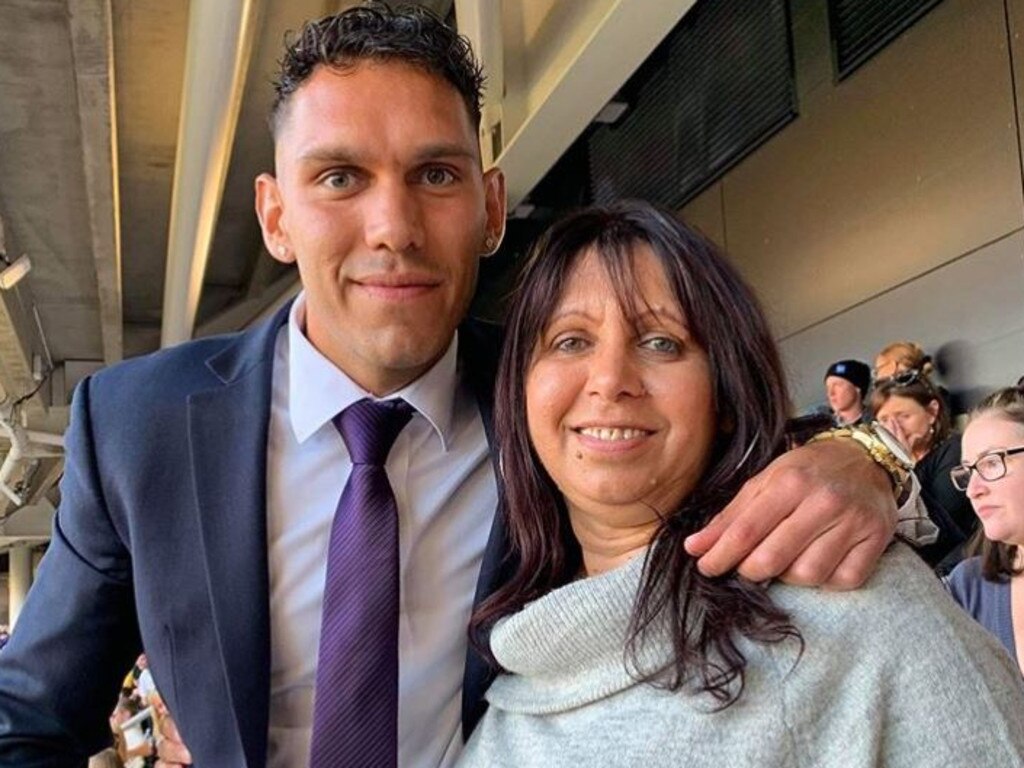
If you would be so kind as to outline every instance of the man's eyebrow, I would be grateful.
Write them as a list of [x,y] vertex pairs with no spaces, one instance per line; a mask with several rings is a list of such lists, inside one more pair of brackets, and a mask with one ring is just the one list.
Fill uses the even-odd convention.
[[417,149],[413,155],[416,162],[420,162],[432,160],[462,158],[477,161],[479,156],[471,149],[461,144],[455,143],[438,143],[426,145]]
[[[364,166],[368,161],[365,155],[344,147],[315,147],[299,154],[298,161],[306,163],[328,163],[338,165]],[[478,162],[479,158],[478,154],[461,144],[455,143],[438,143],[426,145],[416,149],[412,154],[412,161],[417,164],[434,160],[449,159],[461,159]]]
[[362,164],[362,160],[359,154],[343,147],[314,147],[299,154],[298,159],[301,162],[328,163],[340,165],[353,165],[358,166]]

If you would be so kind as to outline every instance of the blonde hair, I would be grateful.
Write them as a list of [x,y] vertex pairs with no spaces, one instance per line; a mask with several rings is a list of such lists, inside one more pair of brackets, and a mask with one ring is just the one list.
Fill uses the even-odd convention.
[[929,355],[916,343],[909,341],[897,341],[889,344],[878,353],[875,358],[875,368],[877,372],[879,358],[891,358],[901,367],[905,370],[916,370],[925,375],[929,375],[935,370]]

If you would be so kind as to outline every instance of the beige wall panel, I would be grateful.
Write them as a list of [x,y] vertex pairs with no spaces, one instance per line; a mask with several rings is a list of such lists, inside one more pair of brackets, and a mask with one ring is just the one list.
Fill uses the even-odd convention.
[[[1018,126],[1024,124],[1024,0],[1008,0],[1006,4],[1013,59],[1013,68],[1015,80]],[[1024,154],[1024,136],[1020,136],[1022,150]]]
[[875,354],[887,343],[899,339],[915,339],[937,360],[942,380],[953,393],[966,393],[973,400],[992,389],[1014,383],[1024,370],[1024,231],[1015,232],[997,241],[784,340],[781,345],[796,405],[800,411],[824,400],[821,378],[830,362],[851,356],[871,363]]
[[794,37],[801,98],[800,117],[726,176],[723,182],[725,219],[729,250],[764,299],[778,333],[784,337],[831,316],[1022,226],[1022,193],[1002,0],[947,0],[843,83],[834,84],[823,76],[830,52],[826,15],[808,0],[795,3]]
[[728,249],[722,203],[722,189],[721,184],[715,183],[689,202],[685,207],[680,210],[680,214],[685,222],[701,231],[704,235],[723,248]]

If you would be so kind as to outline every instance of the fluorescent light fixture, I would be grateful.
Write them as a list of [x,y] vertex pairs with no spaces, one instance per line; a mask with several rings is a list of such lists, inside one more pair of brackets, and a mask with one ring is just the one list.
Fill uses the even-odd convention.
[[0,271],[0,289],[5,290],[9,290],[15,286],[31,269],[31,261],[27,255],[23,255]]
[[614,100],[607,103],[598,113],[593,120],[594,123],[603,124],[614,124],[622,117],[627,110],[629,106],[628,102]]

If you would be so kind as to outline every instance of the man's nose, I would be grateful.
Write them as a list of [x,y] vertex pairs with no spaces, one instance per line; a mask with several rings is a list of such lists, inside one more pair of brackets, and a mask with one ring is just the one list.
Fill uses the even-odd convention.
[[367,245],[372,249],[382,249],[397,253],[402,253],[420,248],[423,244],[423,230],[420,206],[413,192],[403,180],[379,179],[368,196],[367,203],[368,209],[365,216],[365,234]]

